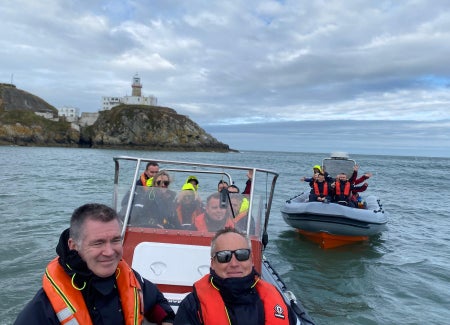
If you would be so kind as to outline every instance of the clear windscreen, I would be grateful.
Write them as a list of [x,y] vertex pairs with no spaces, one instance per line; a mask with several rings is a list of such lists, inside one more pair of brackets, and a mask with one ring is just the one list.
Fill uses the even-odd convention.
[[182,185],[176,191],[171,188],[151,187],[137,185],[130,199],[131,187],[123,186],[116,188],[117,209],[123,221],[129,209],[128,226],[135,227],[178,230],[181,235],[184,230],[187,234],[195,231],[216,233],[214,232],[225,227],[233,227],[249,235],[261,236],[262,228],[262,220],[264,212],[262,199],[261,195],[254,195],[252,204],[250,204],[250,196],[239,193],[235,193],[212,191],[202,191],[182,190]]
[[341,173],[345,173],[349,179],[351,177],[353,172],[353,168],[355,164],[355,161],[350,159],[333,159],[327,158],[323,160],[323,165],[324,169],[331,177],[336,178],[337,175]]
[[[218,230],[227,227],[233,227],[255,239],[261,239],[271,201],[271,190],[277,175],[270,171],[235,166],[213,165],[206,165],[184,162],[159,161],[159,170],[167,173],[169,182],[163,186],[154,183],[150,186],[143,186],[142,178],[149,159],[142,160],[134,157],[115,157],[116,169],[114,185],[113,205],[128,227],[151,229],[155,233],[161,233],[200,236],[205,233],[209,237]],[[198,179],[194,191],[192,187],[186,185],[191,177]],[[221,182],[226,182],[229,186],[227,191],[219,191]]]

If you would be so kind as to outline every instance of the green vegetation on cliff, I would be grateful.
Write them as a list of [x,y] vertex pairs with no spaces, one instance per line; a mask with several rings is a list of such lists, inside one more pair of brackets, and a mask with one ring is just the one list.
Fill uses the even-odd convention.
[[229,146],[217,140],[186,116],[178,114],[175,110],[166,107],[139,105],[119,105],[108,111],[101,111],[98,118],[93,125],[87,126],[66,122],[64,118],[57,120],[57,110],[53,107],[38,97],[18,89],[14,85],[6,84],[0,84],[0,145],[9,144],[31,146],[78,146],[102,148],[140,149],[151,150],[186,151],[218,151],[225,152],[230,151]]
[[155,106],[135,105],[120,105],[108,111],[102,111],[95,124],[91,126],[92,130],[82,131],[82,138],[85,143],[88,133],[91,137],[91,146],[96,147],[121,147],[126,146],[132,148],[154,150],[211,151],[230,151],[229,146],[218,141],[206,132],[194,122],[184,115],[181,115],[171,108]]
[[0,144],[4,145],[6,144],[38,146],[75,146],[79,141],[79,136],[78,132],[72,128],[70,123],[63,121],[53,121],[37,115],[31,111],[18,110],[6,111],[0,108]]
[[10,84],[0,83],[0,109],[4,109],[6,111],[18,110],[25,111],[44,113],[52,114],[54,118],[58,116],[58,112],[56,108],[45,101],[39,97],[27,92],[20,89],[17,89],[15,85]]

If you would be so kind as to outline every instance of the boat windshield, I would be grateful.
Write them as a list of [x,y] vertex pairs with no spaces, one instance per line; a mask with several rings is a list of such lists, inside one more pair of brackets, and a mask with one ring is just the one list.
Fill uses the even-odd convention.
[[[155,183],[151,186],[143,186],[140,179],[148,159],[125,157],[114,158],[116,164],[115,187],[113,202],[114,207],[121,217],[124,223],[124,233],[127,227],[149,229],[154,232],[172,233],[178,235],[204,235],[211,236],[218,230],[225,227],[233,227],[253,238],[262,238],[267,222],[270,206],[277,173],[244,167],[193,164],[195,166],[187,166],[183,163],[158,160],[160,171],[166,172],[168,177],[166,182]],[[228,184],[238,183],[240,188],[238,193],[233,193],[231,189],[218,191],[218,183],[224,180]],[[253,173],[250,194],[242,194],[245,187],[249,170]],[[196,179],[198,184],[191,186],[185,185],[190,178]]]
[[[227,192],[219,193],[218,191],[212,192],[185,190],[176,191],[166,188],[156,187],[136,186],[132,200],[131,209],[128,220],[128,226],[159,229],[183,230],[187,232],[195,231],[214,232],[226,226],[233,227],[250,235],[257,235],[261,228],[263,213],[261,196],[255,195],[253,198],[252,213],[249,213],[250,202],[248,195]],[[129,188],[121,194],[119,214],[124,222],[128,205],[129,197],[131,192]]]
[[335,178],[336,176],[337,175],[341,173],[345,173],[349,179],[352,175],[353,171],[353,167],[354,167],[356,163],[354,160],[346,158],[326,158],[324,159],[323,160],[323,166],[325,170],[331,177]]

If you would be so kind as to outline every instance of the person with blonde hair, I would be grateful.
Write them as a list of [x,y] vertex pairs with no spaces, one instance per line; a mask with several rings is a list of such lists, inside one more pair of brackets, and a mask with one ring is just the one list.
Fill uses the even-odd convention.
[[147,192],[143,207],[143,213],[146,217],[148,226],[156,228],[179,228],[179,224],[176,215],[176,193],[170,189],[171,179],[167,171],[161,170],[154,176],[153,185]]

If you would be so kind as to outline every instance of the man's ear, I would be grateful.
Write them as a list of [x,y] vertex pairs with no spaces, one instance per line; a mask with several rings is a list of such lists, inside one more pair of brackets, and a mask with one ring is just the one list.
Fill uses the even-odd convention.
[[77,247],[76,241],[71,238],[69,238],[68,241],[68,246],[70,250],[78,250]]

